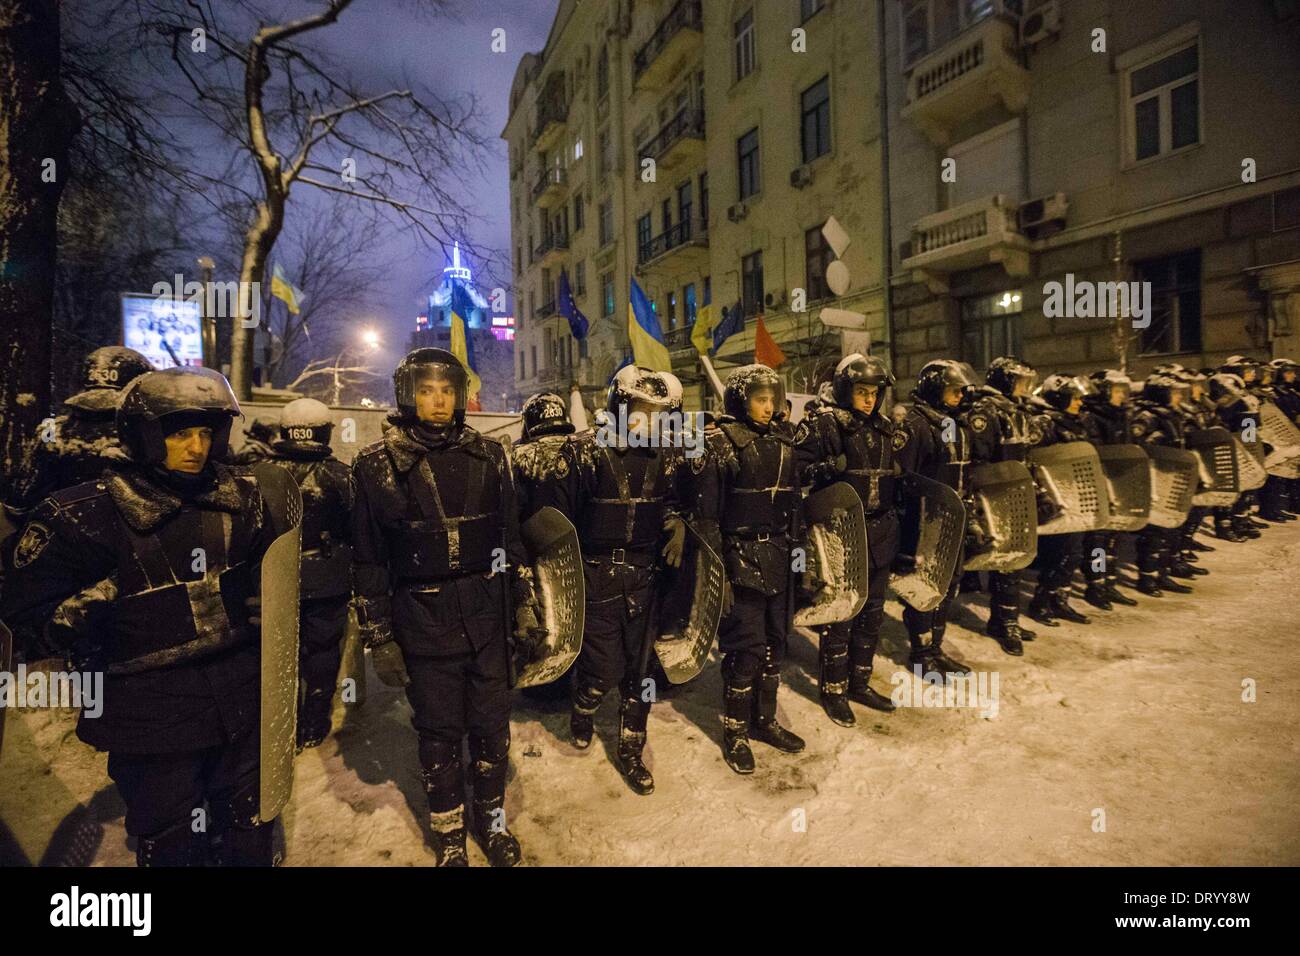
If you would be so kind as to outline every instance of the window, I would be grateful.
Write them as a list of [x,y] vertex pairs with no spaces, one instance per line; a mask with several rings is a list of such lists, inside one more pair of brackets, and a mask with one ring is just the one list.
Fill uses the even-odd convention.
[[910,69],[916,61],[929,52],[937,49],[962,32],[987,17],[999,14],[1018,20],[1023,14],[1024,0],[904,0],[900,5],[903,71]]
[[687,284],[683,290],[683,300],[685,308],[684,321],[685,325],[689,327],[693,325],[696,319],[697,311],[696,292],[694,284]]
[[520,247],[516,245],[514,252],[515,252],[514,261],[515,273],[518,274],[522,273],[522,252]]
[[742,258],[742,303],[744,316],[748,317],[759,314],[763,311],[763,299],[764,289],[762,255],[761,249]]
[[752,8],[743,14],[734,22],[735,78],[738,81],[749,75],[754,69],[756,65],[756,53],[754,12]]
[[711,276],[706,276],[703,280],[703,303],[708,304],[712,302],[711,289]]
[[1021,353],[1020,325],[1019,316],[1023,309],[1023,297],[1020,289],[1015,289],[960,301],[960,315],[962,338],[962,358],[977,368],[986,368],[994,358],[1005,355],[1017,355]]
[[758,130],[754,128],[739,138],[737,142],[738,175],[739,185],[739,199],[743,200],[759,192],[761,187],[760,178]]
[[667,294],[667,314],[668,330],[676,329],[677,301],[677,294],[675,290],[670,290]]
[[615,165],[614,156],[613,141],[609,130],[605,129],[600,131],[598,139],[601,168],[601,173],[607,173],[612,171]]
[[646,120],[636,127],[633,131],[633,136],[632,141],[636,149],[638,156],[645,157],[650,155],[652,132],[650,120]]
[[709,211],[708,173],[700,173],[699,180],[700,210],[701,222],[707,231]]
[[829,77],[825,77],[803,92],[801,100],[801,126],[802,162],[806,164],[819,157],[829,153],[831,146],[829,91]]
[[683,239],[690,239],[692,227],[691,221],[692,217],[692,196],[691,181],[678,185],[677,194],[678,220],[683,234]]
[[598,58],[596,74],[597,98],[603,98],[609,91],[609,80],[610,76],[609,67],[609,56],[607,48],[602,48]]
[[805,238],[806,273],[806,291],[808,300],[813,301],[829,297],[831,293],[825,278],[827,266],[834,260],[834,253],[824,236],[822,226],[818,226],[806,231]]
[[671,233],[673,224],[672,218],[673,212],[672,198],[666,198],[662,201],[661,208],[661,217],[664,233]]
[[825,7],[825,0],[800,0],[800,14],[801,22],[806,21],[819,11]]
[[530,318],[535,317],[536,312],[535,295],[534,291],[531,288],[528,293],[528,309],[527,314]]
[[1141,331],[1141,355],[1194,352],[1201,350],[1201,251],[1197,249],[1174,256],[1135,262],[1137,281],[1150,283],[1150,326]]
[[537,352],[536,345],[530,345],[531,363],[533,371],[533,376],[536,377],[538,373]]
[[575,195],[573,202],[573,229],[575,233],[579,232],[584,228],[585,222],[585,206],[583,194],[580,192]]
[[599,238],[602,247],[608,244],[614,240],[614,224],[612,200],[607,200],[600,203]]
[[1152,62],[1131,68],[1126,77],[1128,104],[1126,115],[1129,137],[1128,161],[1138,162],[1198,144],[1200,140],[1199,113],[1199,41],[1195,41]]
[[652,239],[652,228],[651,217],[648,213],[637,219],[636,231],[638,254],[642,260],[648,257],[649,249]]
[[526,357],[525,353],[521,351],[519,355],[519,375],[522,380],[526,376]]
[[583,139],[580,136],[574,140],[573,157],[575,161],[580,160],[584,154]]
[[609,317],[614,315],[615,307],[614,275],[612,272],[603,274],[601,279],[602,287],[602,317]]
[[586,291],[585,270],[585,260],[580,260],[575,265],[575,283],[573,291],[575,296],[584,296]]
[[578,351],[580,359],[586,359],[588,356],[588,342],[586,338],[583,339],[578,342]]

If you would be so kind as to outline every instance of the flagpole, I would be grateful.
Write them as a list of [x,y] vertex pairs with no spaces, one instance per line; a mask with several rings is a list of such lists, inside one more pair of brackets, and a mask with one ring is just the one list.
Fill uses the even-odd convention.
[[719,400],[723,399],[724,395],[724,388],[713,366],[709,357],[703,353],[699,353],[699,358],[714,391]]
[[588,429],[588,425],[585,407],[582,401],[580,386],[575,382],[571,387],[570,396],[570,418],[575,430],[581,432]]

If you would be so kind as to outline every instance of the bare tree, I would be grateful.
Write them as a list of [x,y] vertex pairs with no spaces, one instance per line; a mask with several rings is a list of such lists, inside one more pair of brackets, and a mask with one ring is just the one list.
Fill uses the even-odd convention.
[[[463,199],[470,174],[481,169],[479,154],[489,147],[476,124],[473,98],[450,100],[406,81],[388,90],[369,90],[356,83],[323,52],[308,45],[353,5],[374,8],[373,4],[351,0],[319,0],[318,13],[278,23],[256,0],[226,0],[218,10],[197,0],[136,0],[145,22],[167,39],[170,60],[185,84],[186,101],[228,141],[240,144],[255,173],[239,271],[242,289],[263,278],[270,253],[284,225],[286,204],[292,188],[299,183],[358,202],[382,205],[412,229],[444,249],[464,233],[471,217]],[[232,333],[232,384],[241,399],[251,390],[252,336],[244,321],[252,311],[251,296],[242,302]],[[441,0],[411,0],[404,7],[414,15],[442,13]],[[191,55],[200,38],[207,52],[201,56]]]

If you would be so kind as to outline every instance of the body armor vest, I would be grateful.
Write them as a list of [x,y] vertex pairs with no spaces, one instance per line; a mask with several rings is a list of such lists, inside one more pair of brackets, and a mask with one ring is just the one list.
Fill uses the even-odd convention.
[[466,494],[461,502],[445,499],[427,454],[407,474],[408,497],[405,516],[398,524],[390,546],[390,565],[400,578],[434,579],[488,571],[492,565],[494,549],[504,546],[503,514],[498,507],[485,512],[485,505],[498,503],[501,498],[500,482],[492,463],[477,455],[455,456],[441,454],[436,457],[448,467],[468,467],[465,483]]
[[[620,548],[636,551],[653,551],[657,546],[668,507],[668,487],[667,460],[664,452],[642,456],[636,451],[619,452],[612,448],[597,445],[594,449],[596,490],[590,499],[578,529],[584,555],[589,551],[594,555]],[[634,467],[644,461],[644,470]]]
[[851,431],[846,429],[842,431],[843,451],[848,463],[842,478],[855,488],[862,500],[867,515],[891,508],[895,500],[895,482],[902,469],[894,459],[894,453],[890,435],[868,423],[859,422],[857,428]]
[[960,496],[967,492],[968,474],[972,461],[972,444],[970,430],[961,420],[955,410],[944,413],[918,402],[912,409],[933,432],[934,440],[940,456],[931,474],[926,475],[954,489]]
[[794,450],[789,440],[770,434],[757,434],[741,423],[732,422],[719,426],[735,450],[736,471],[729,485],[720,526],[723,533],[745,537],[788,534],[799,498],[798,467]]
[[350,507],[346,473],[342,473],[342,462],[335,462],[338,471],[331,475],[329,458],[293,459],[277,455],[272,460],[290,472],[301,490],[303,503],[301,575],[300,590],[302,599],[330,597],[348,593],[350,589],[350,572],[352,560],[348,526]]
[[[250,546],[246,524],[227,512],[205,509],[197,512],[199,523],[198,541],[187,539],[182,547],[171,547],[171,554],[185,556],[175,563],[163,543],[190,523],[174,519],[151,533],[137,533],[119,516],[118,596],[111,618],[110,635],[103,648],[106,673],[133,673],[158,668],[250,641],[257,635],[249,626],[245,600],[255,592],[251,566],[243,558]],[[202,547],[205,570],[199,576],[191,563],[192,547]]]

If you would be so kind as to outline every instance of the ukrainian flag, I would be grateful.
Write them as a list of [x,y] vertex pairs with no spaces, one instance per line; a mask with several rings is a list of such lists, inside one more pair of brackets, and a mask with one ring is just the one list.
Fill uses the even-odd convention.
[[272,295],[284,301],[288,310],[292,314],[300,314],[300,305],[305,297],[303,292],[295,287],[288,281],[280,264],[276,263],[273,268],[272,281]]
[[472,338],[468,335],[469,319],[474,307],[466,289],[459,281],[453,281],[450,308],[450,350],[460,361],[468,372],[468,400],[475,401],[481,386],[481,380],[476,372]]
[[662,335],[657,318],[648,300],[637,282],[632,278],[628,320],[628,332],[636,365],[658,371],[672,372],[670,356]]
[[698,309],[695,321],[691,334],[691,341],[701,355],[708,355],[712,348],[712,332],[718,320],[717,315],[712,304],[710,295]]

